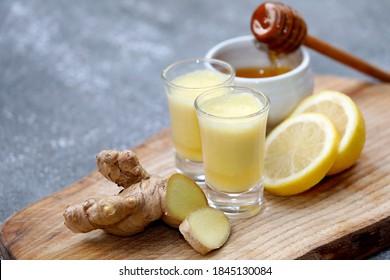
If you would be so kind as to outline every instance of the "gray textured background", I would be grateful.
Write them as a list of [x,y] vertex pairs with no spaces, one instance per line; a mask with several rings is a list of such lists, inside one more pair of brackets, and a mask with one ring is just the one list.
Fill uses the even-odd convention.
[[[95,169],[95,154],[102,149],[109,148],[122,149],[135,146],[169,125],[166,102],[160,76],[161,70],[174,61],[190,57],[203,56],[210,47],[223,40],[237,36],[250,34],[249,20],[253,11],[262,1],[211,0],[203,1],[191,1],[169,0],[164,1],[50,0],[0,0],[0,223],[20,209],[77,181]],[[298,10],[306,20],[311,34],[390,71],[390,15],[390,0],[336,0],[318,1],[290,0],[285,2]],[[311,51],[313,68],[316,74],[329,74],[370,80],[370,78]],[[378,259],[390,259],[390,250],[371,257]]]

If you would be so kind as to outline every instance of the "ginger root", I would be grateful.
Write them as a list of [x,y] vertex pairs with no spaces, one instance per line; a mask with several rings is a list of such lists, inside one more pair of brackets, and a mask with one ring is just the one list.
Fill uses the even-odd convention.
[[122,188],[118,195],[87,199],[84,203],[67,207],[64,212],[65,224],[70,230],[76,233],[85,233],[97,229],[101,229],[107,233],[122,236],[130,236],[143,231],[150,223],[161,218],[168,225],[178,228],[184,237],[194,249],[203,254],[220,247],[225,243],[230,233],[230,226],[228,218],[220,211],[209,207],[206,197],[200,187],[191,179],[181,174],[174,174],[167,178],[149,174],[141,165],[135,153],[130,150],[122,151],[104,150],[97,155],[97,166],[102,175]]
[[169,179],[154,175],[150,175],[141,165],[134,151],[120,151],[104,150],[97,155],[97,161],[98,169],[104,177],[123,188],[118,195],[104,197],[98,199],[90,198],[82,204],[67,207],[64,213],[65,225],[72,231],[76,233],[84,233],[97,229],[101,229],[108,233],[120,236],[129,236],[140,232],[152,222],[161,218],[168,224],[174,227],[178,227],[188,213],[197,208],[208,205],[207,200],[202,190],[195,182],[181,174],[173,174]]
[[163,214],[163,210],[161,206],[161,199],[164,195],[166,186],[166,180],[157,176],[153,176],[147,179],[144,179],[122,191],[117,195],[104,197],[99,199],[90,198],[82,204],[73,206],[68,206],[64,212],[65,224],[70,230],[76,233],[85,233],[97,229],[102,229],[108,233],[120,236],[129,236],[137,233],[143,231],[146,226],[152,222],[159,219]]

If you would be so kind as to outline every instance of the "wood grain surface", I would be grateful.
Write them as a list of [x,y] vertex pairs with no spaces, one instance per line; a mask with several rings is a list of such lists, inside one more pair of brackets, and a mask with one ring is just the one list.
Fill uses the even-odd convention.
[[[95,172],[60,191],[29,206],[10,217],[2,224],[0,234],[0,248],[4,258],[15,259],[350,259],[363,258],[378,251],[390,247],[390,151],[388,144],[390,137],[390,84],[374,84],[329,76],[316,77],[316,91],[327,89],[339,90],[349,94],[356,102],[363,113],[367,127],[367,141],[361,157],[353,167],[343,173],[325,179],[309,191],[292,197],[278,197],[265,193],[265,202],[261,213],[249,219],[232,220],[232,233],[224,247],[205,256],[199,254],[188,245],[179,232],[158,221],[147,228],[145,232],[131,237],[118,237],[106,234],[99,230],[84,234],[74,234],[64,226],[62,214],[67,205],[83,202],[86,198],[118,193],[118,188]],[[174,162],[170,137],[170,130],[166,129],[134,149],[138,154],[142,164],[151,172],[162,175],[168,175],[174,172]]]

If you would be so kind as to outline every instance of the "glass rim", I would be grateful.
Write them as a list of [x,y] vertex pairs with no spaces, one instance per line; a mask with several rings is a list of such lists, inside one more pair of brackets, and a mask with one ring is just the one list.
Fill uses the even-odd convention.
[[[229,63],[225,61],[213,58],[195,57],[197,58],[192,58],[181,60],[171,64],[162,71],[161,77],[165,84],[173,88],[181,89],[186,90],[209,90],[214,88],[223,86],[231,82],[235,79],[236,72],[234,67]],[[197,65],[201,62],[206,62],[212,64],[212,63],[221,65],[227,68],[231,73],[225,73],[215,70],[220,73],[228,76],[228,78],[221,84],[199,88],[200,87],[188,87],[177,85],[167,78],[167,73],[176,66],[185,64],[191,62],[195,62]]]
[[[268,96],[262,92],[248,87],[240,86],[222,86],[215,88],[204,92],[197,97],[194,102],[194,106],[196,110],[197,114],[206,116],[219,119],[230,120],[237,120],[241,119],[250,118],[260,115],[269,110],[270,105],[270,101]],[[240,90],[242,92],[249,92],[259,98],[260,96],[264,98],[265,103],[262,108],[257,111],[253,113],[241,116],[221,116],[209,113],[200,108],[199,104],[198,104],[200,100],[201,99],[207,95],[211,94],[220,89]]]

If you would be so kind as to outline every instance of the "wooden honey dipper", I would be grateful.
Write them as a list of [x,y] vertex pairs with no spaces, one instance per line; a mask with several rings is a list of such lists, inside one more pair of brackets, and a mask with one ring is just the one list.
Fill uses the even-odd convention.
[[307,27],[305,22],[298,12],[283,3],[277,2],[265,2],[258,7],[254,12],[251,21],[251,28],[252,32],[258,41],[267,45],[269,50],[279,53],[287,53],[292,52],[299,48],[301,43],[331,58],[347,65],[359,71],[369,75],[375,78],[386,82],[390,82],[390,73],[387,72],[362,60],[319,39],[307,34]]

